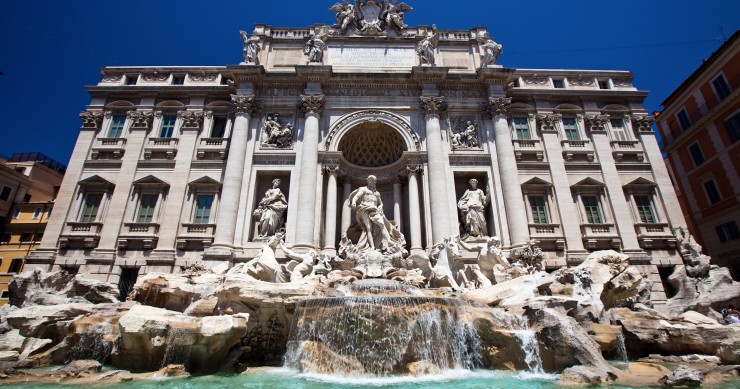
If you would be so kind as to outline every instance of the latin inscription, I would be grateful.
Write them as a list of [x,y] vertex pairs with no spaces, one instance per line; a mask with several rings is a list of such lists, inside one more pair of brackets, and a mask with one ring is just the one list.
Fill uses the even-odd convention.
[[381,47],[329,47],[328,52],[329,64],[333,66],[358,67],[358,66],[381,67],[411,67],[416,65],[416,60],[413,48]]

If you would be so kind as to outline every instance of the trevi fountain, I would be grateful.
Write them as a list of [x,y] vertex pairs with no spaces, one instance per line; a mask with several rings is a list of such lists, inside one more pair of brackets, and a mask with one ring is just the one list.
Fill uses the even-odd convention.
[[[721,310],[740,306],[740,284],[732,280],[728,269],[714,266],[683,227],[676,229],[669,240],[682,260],[666,280],[676,293],[654,305],[652,280],[639,271],[626,251],[592,250],[577,263],[555,269],[544,266],[546,256],[537,238],[511,246],[494,234],[490,210],[497,194],[482,180],[468,177],[455,205],[459,214],[459,233],[436,237],[427,250],[411,250],[398,219],[385,214],[378,176],[367,174],[365,181],[350,188],[343,212],[353,216],[347,228],[337,234],[341,239],[335,251],[286,243],[286,216],[292,211],[281,178],[265,178],[271,184],[251,212],[258,249],[244,261],[187,264],[176,271],[140,274],[130,294],[121,296],[117,286],[79,272],[30,270],[15,276],[10,283],[10,303],[0,308],[0,385],[11,387],[72,387],[92,385],[115,388],[343,388],[347,387],[438,388],[551,388],[563,385],[604,385],[621,388],[670,385],[697,385],[740,388],[740,324],[724,324]],[[333,9],[338,23],[306,38],[304,55],[307,63],[321,61],[326,40],[338,34],[378,36],[406,30],[403,14],[411,9],[403,3],[385,1],[383,18],[360,17],[353,3],[338,3]],[[281,124],[276,113],[268,118],[263,146],[292,147],[293,127]],[[419,65],[435,67],[436,26],[416,38]],[[480,147],[476,125],[468,120],[450,139],[452,149],[464,151]],[[494,66],[502,48],[486,35],[479,41],[483,66]],[[243,35],[245,65],[254,64],[262,49],[259,37]],[[356,6],[379,6],[369,0]]]

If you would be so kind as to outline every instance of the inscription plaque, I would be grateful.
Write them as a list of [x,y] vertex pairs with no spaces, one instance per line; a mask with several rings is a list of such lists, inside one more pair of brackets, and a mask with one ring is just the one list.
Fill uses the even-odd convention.
[[411,67],[416,65],[416,59],[414,49],[410,47],[406,48],[392,47],[354,47],[341,46],[337,47],[329,47],[328,52],[329,64],[333,66],[357,67],[361,66],[382,67]]

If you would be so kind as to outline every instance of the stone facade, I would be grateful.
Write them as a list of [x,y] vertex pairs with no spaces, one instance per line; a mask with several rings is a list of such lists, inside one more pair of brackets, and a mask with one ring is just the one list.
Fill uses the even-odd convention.
[[[549,270],[582,262],[593,250],[616,249],[628,254],[653,280],[656,300],[665,299],[657,268],[682,264],[671,228],[685,225],[643,103],[647,93],[633,86],[630,71],[536,70],[507,68],[497,63],[501,48],[483,27],[462,31],[406,26],[398,10],[383,9],[374,1],[359,2],[363,18],[337,7],[337,25],[284,30],[259,23],[250,37],[243,33],[245,58],[241,65],[214,67],[110,67],[102,69],[102,81],[88,88],[91,98],[57,203],[40,248],[28,258],[28,264],[43,268],[76,267],[105,281],[116,282],[124,272],[179,272],[182,266],[202,262],[209,266],[240,263],[253,259],[263,244],[254,213],[277,177],[288,204],[281,233],[288,245],[335,253],[344,233],[355,221],[348,196],[374,174],[385,214],[406,238],[406,251],[422,255],[446,237],[463,233],[458,202],[473,178],[491,197],[485,204],[488,236],[499,236],[505,253],[532,240],[540,242]],[[282,132],[291,128],[291,141],[275,142]]]

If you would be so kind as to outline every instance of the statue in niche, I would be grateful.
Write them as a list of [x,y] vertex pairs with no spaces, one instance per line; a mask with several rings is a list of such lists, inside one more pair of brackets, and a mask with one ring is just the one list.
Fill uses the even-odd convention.
[[279,187],[281,180],[275,178],[272,182],[272,188],[266,191],[265,195],[253,213],[253,215],[258,221],[258,236],[262,238],[276,235],[284,225],[284,215],[288,205],[287,201]]
[[347,29],[355,24],[358,19],[357,10],[356,12],[355,6],[349,3],[349,0],[344,0],[344,3],[337,3],[328,10],[336,13],[336,19],[337,23],[333,27],[340,29],[341,33],[345,33]]
[[253,36],[249,37],[245,31],[240,31],[240,35],[243,41],[243,45],[244,64],[258,64],[259,60],[258,56],[261,50],[261,39],[257,36]]
[[404,23],[404,12],[409,12],[414,9],[405,3],[398,4],[398,0],[394,0],[391,4],[388,0],[383,0],[384,8],[383,15],[382,19],[386,22],[388,28],[395,28],[401,30],[405,29],[409,26]]
[[268,115],[263,127],[263,140],[261,144],[263,146],[282,148],[286,148],[292,146],[293,132],[293,126],[290,122],[284,126],[280,125],[278,113],[273,115]]
[[315,31],[312,31],[310,36],[304,48],[304,53],[307,57],[308,64],[315,63],[321,64],[323,61],[323,54],[326,47],[326,40],[328,36],[327,28],[324,26]]
[[436,48],[439,41],[439,34],[437,30],[436,25],[433,25],[431,30],[428,30],[423,38],[417,45],[416,51],[419,56],[421,65],[435,66],[435,59],[434,52]]
[[484,32],[478,39],[480,43],[481,55],[481,67],[484,67],[496,65],[498,58],[502,52],[502,45],[498,44],[491,38],[489,36],[487,32]]
[[464,128],[458,131],[453,133],[451,137],[451,141],[453,149],[460,149],[479,148],[478,135],[477,125],[472,121],[469,120],[464,124],[461,123]]
[[351,193],[349,199],[349,203],[351,208],[356,211],[356,220],[362,232],[359,238],[355,244],[355,249],[362,251],[379,251],[382,253],[393,253],[402,250],[405,245],[405,240],[403,236],[396,228],[394,224],[385,217],[383,210],[383,205],[380,194],[376,188],[376,177],[372,175],[367,177],[367,186],[360,187]]
[[485,193],[477,187],[478,183],[477,179],[471,179],[469,183],[471,187],[463,195],[458,202],[464,232],[462,236],[463,240],[469,237],[483,237],[488,235],[485,214],[485,208],[490,200],[490,194],[487,188]]
[[293,259],[285,267],[284,272],[290,274],[289,279],[291,283],[300,281],[301,280],[312,273],[318,255],[315,250],[309,250],[308,252],[301,254],[294,252],[286,247],[283,241],[280,241],[279,245],[288,258]]

